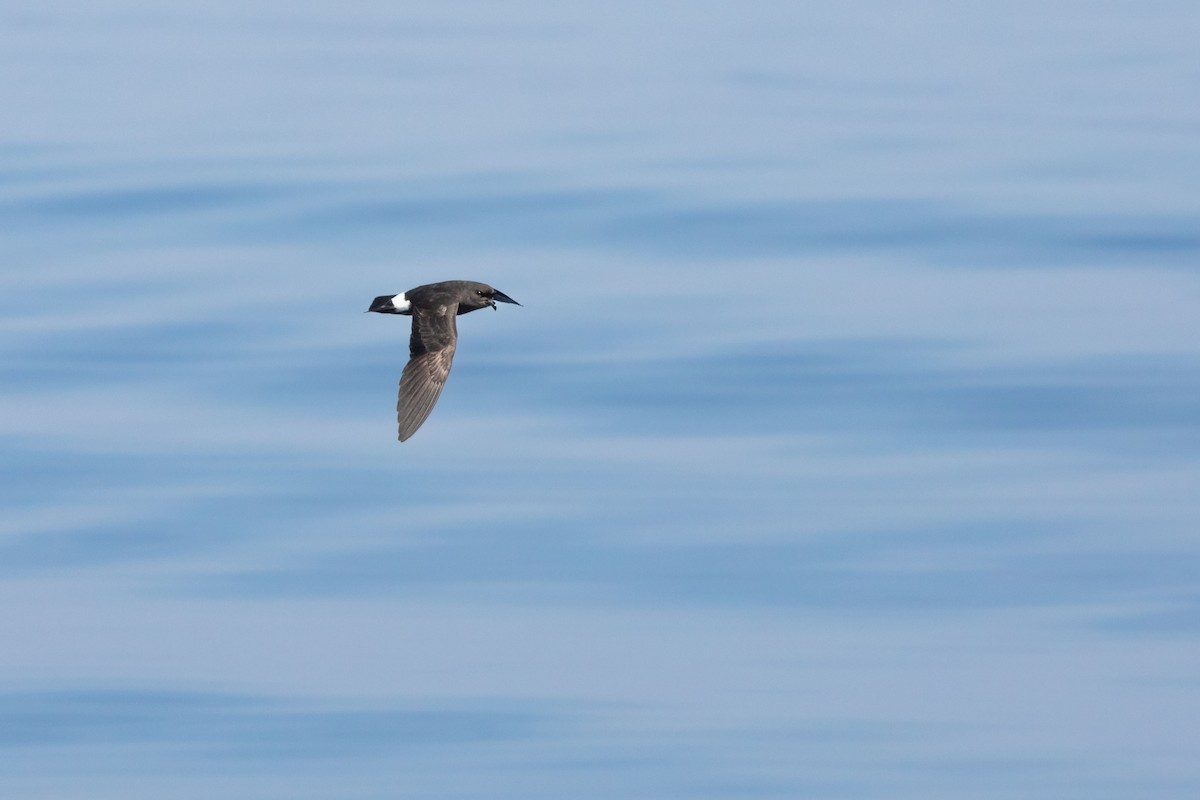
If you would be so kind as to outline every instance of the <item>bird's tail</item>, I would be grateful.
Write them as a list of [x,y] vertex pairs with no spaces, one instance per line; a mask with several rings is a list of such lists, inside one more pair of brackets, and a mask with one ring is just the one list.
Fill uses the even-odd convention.
[[372,302],[367,312],[390,313],[399,313],[393,302],[394,295],[377,296]]

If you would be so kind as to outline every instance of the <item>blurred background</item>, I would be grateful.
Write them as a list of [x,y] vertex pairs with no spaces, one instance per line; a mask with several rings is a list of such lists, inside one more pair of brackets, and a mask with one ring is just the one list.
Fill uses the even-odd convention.
[[[0,11],[0,494],[0,795],[16,798],[920,798],[1192,798],[1200,796],[1200,276],[1199,11],[1193,2],[663,2],[191,2],[11,0]],[[435,413],[409,443],[395,442],[395,385],[407,356],[408,318],[363,314],[372,297],[446,279],[485,280],[524,304],[462,317],[456,367]]]

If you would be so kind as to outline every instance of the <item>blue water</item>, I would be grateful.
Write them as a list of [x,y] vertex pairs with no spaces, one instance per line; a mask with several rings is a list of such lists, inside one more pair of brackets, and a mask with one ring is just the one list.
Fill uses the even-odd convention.
[[[1195,798],[1200,790],[1200,192],[1200,64],[1195,3],[606,3],[90,3],[15,2],[0,11],[0,424],[0,796],[51,798],[1012,798]],[[407,354],[407,319],[362,314],[372,297],[451,277],[487,281],[524,304],[462,317],[455,370],[434,415],[409,443],[395,442],[395,385]]]

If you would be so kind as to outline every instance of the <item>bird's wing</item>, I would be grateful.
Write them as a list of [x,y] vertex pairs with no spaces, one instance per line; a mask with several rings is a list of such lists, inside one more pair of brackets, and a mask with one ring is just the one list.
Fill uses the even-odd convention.
[[411,437],[427,418],[438,400],[449,374],[456,347],[456,330],[455,317],[457,309],[457,305],[437,307],[432,309],[414,309],[410,349],[411,356],[403,371],[400,381],[397,407],[398,437],[402,442]]

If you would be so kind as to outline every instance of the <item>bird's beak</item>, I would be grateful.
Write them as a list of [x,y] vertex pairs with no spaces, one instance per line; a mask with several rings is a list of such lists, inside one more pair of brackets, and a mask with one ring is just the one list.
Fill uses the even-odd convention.
[[[503,293],[499,291],[494,291],[493,300],[511,304],[520,305],[519,303]],[[494,310],[496,308],[495,303],[491,304]]]

